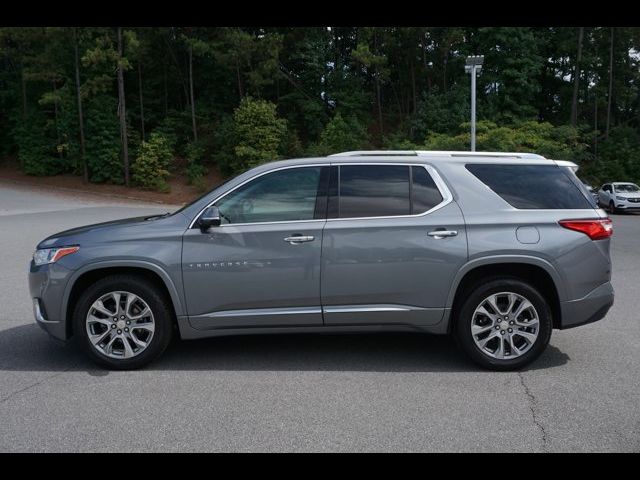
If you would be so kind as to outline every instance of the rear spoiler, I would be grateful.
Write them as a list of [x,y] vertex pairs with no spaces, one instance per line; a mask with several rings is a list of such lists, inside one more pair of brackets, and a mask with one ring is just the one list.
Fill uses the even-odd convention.
[[562,160],[554,160],[554,161],[558,166],[563,167],[569,167],[574,173],[578,171],[579,167],[576,163],[570,161]]

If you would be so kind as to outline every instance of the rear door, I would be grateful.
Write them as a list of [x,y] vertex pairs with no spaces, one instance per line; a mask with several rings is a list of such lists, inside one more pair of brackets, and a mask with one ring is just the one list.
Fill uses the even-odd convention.
[[467,258],[467,247],[464,221],[460,210],[446,187],[433,168],[423,165],[377,164],[344,164],[332,166],[328,219],[323,234],[321,288],[324,319],[326,325],[390,324],[429,325],[438,323],[441,319],[452,279]]

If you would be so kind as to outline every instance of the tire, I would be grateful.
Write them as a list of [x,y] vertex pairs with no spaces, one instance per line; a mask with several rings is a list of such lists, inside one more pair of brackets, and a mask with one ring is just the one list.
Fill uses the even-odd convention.
[[609,213],[613,214],[617,214],[618,212],[613,201],[610,201],[609,206]]
[[[105,277],[91,285],[82,293],[74,309],[73,318],[74,336],[81,349],[98,365],[115,370],[127,370],[140,368],[150,363],[164,352],[171,340],[174,324],[174,316],[172,308],[165,296],[153,283],[141,276],[121,274]],[[110,335],[95,347],[90,338],[90,332],[94,333],[93,338]],[[119,295],[122,311],[118,312],[115,299]],[[112,340],[110,350],[107,343],[116,335],[121,338]],[[128,308],[127,316],[118,315]],[[132,301],[130,307],[127,302],[130,297]],[[124,341],[130,346],[127,350]],[[141,319],[136,317],[142,313]],[[98,299],[103,303],[97,304]],[[87,316],[92,313],[91,319]]]
[[[517,278],[499,278],[483,279],[484,281],[466,292],[461,303],[454,308],[457,313],[454,319],[454,335],[457,343],[474,362],[484,368],[499,371],[507,371],[520,369],[536,359],[548,345],[552,329],[552,315],[547,301],[533,286]],[[490,297],[498,299],[498,307],[507,312],[509,299],[514,298],[511,313],[500,313],[493,316],[502,320],[497,322],[475,310],[484,305],[487,313],[491,314],[484,301]],[[520,305],[527,308],[514,319],[513,315],[506,321],[509,314],[516,313]],[[492,336],[483,350],[477,342],[481,342]],[[500,358],[500,343],[502,341],[503,354]],[[472,324],[475,324],[476,334],[472,334]],[[536,336],[534,341],[526,340],[533,336],[534,331]],[[522,299],[527,300],[533,308],[528,307]],[[535,324],[534,317],[537,317],[538,322],[536,327],[530,326]],[[491,325],[487,332],[477,333]],[[510,297],[502,292],[508,292],[514,296]],[[516,353],[518,348],[522,348],[522,353]],[[493,350],[495,345],[494,355],[487,350]],[[511,344],[517,348],[512,352]],[[520,327],[514,324],[524,325]]]

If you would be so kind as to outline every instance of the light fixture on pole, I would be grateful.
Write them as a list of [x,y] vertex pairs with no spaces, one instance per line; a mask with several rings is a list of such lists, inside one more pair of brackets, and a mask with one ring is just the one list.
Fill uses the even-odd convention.
[[471,74],[471,151],[476,151],[476,73],[481,70],[484,59],[484,55],[466,56],[465,72]]

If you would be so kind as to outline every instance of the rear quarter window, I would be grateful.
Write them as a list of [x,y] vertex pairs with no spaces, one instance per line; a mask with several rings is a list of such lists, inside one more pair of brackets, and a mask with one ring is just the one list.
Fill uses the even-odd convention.
[[563,167],[552,165],[510,165],[488,164],[467,164],[465,168],[512,206],[519,209],[590,209],[594,208],[593,202],[587,197],[570,176],[574,174]]

